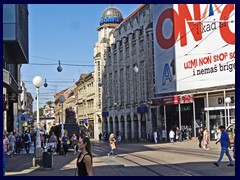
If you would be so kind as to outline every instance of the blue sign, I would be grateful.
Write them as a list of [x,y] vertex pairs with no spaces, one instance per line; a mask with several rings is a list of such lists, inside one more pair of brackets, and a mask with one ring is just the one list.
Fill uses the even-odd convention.
[[103,18],[100,20],[100,24],[107,23],[120,23],[120,19],[117,17],[111,17],[107,18]]
[[19,117],[20,122],[24,122],[29,120],[28,119],[27,114],[20,114]]
[[87,119],[84,119],[83,122],[85,125],[87,123]]

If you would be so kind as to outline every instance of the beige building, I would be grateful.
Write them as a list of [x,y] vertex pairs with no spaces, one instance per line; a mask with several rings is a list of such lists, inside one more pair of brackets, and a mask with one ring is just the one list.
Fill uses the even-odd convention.
[[80,126],[85,126],[85,130],[86,129],[91,133],[93,138],[98,136],[95,133],[95,129],[97,126],[98,122],[96,122],[95,117],[95,112],[96,114],[95,107],[94,99],[95,97],[95,83],[94,72],[87,74],[82,74],[80,75],[80,79],[75,83],[76,85],[75,91],[76,93],[76,115],[77,113],[76,119]]

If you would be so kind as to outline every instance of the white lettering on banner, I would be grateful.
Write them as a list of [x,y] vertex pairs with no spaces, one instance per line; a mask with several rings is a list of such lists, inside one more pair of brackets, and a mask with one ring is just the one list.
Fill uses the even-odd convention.
[[[153,9],[154,43],[155,65],[156,93],[159,94],[168,92],[188,90],[235,84],[235,4],[229,4],[165,4],[158,5],[154,4]],[[167,80],[166,75],[163,68],[165,64],[170,64],[170,59],[174,59],[175,77],[174,81]],[[165,36],[171,27],[171,35]],[[166,20],[173,22],[166,24]],[[162,79],[166,79],[164,85]]]

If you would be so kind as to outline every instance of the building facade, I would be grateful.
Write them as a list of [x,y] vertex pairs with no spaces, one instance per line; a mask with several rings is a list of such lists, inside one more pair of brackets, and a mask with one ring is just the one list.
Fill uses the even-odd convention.
[[[137,140],[146,138],[147,133],[151,135],[156,128],[161,138],[167,140],[169,131],[178,127],[182,130],[188,130],[191,136],[196,136],[197,127],[207,127],[211,133],[211,138],[214,138],[217,127],[222,124],[227,126],[235,121],[235,7],[233,4],[214,5],[210,4],[196,4],[192,5],[184,4],[150,4],[141,6],[112,30],[113,38],[105,42],[111,42],[106,45],[105,57],[101,60],[103,69],[102,72],[102,79],[98,79],[102,86],[102,107],[103,131],[110,133],[113,132],[119,132],[123,139],[128,140],[135,139]],[[225,102],[226,97],[230,97],[230,102]]]
[[117,26],[122,22],[123,18],[121,13],[118,9],[114,7],[111,7],[104,10],[100,20],[100,25],[98,28],[98,40],[95,44],[94,49],[94,74],[95,80],[94,84],[95,90],[95,98],[94,106],[96,110],[96,113],[94,114],[95,126],[94,131],[95,137],[99,137],[98,136],[99,133],[104,131],[102,127],[103,117],[102,118],[103,99],[104,101],[103,92],[103,86],[104,88],[103,78],[104,68],[106,64],[107,48],[108,47],[115,41],[114,38],[114,31]]
[[80,75],[80,79],[75,83],[76,85],[76,95],[77,103],[76,101],[77,109],[76,108],[77,116],[77,121],[80,126],[80,128],[82,132],[86,131],[90,133],[92,138],[98,137],[96,133],[95,132],[95,128],[97,127],[97,123],[94,117],[96,113],[94,99],[95,101],[95,83],[94,72],[87,74],[82,74]]
[[18,121],[19,111],[21,109],[20,96],[21,92],[22,92],[20,84],[21,80],[20,75],[21,64],[27,64],[29,61],[29,52],[28,45],[29,47],[28,38],[28,4],[3,4],[3,107],[4,105],[3,114],[3,128],[8,131],[15,131],[19,128],[16,127]]
[[[154,43],[154,54],[156,94],[158,102],[160,105],[160,113],[164,123],[164,130],[169,131],[178,127],[183,130],[190,129],[192,136],[196,136],[197,128],[202,127],[207,127],[211,133],[211,138],[215,139],[216,130],[220,124],[227,126],[235,122],[235,4],[156,4],[152,5],[153,15]],[[226,97],[230,98],[229,103],[225,102]]]
[[154,97],[154,87],[153,40],[153,31],[152,24],[151,5],[142,5],[119,24],[120,25],[113,30],[114,42],[107,47],[106,54],[106,62],[104,66],[103,81],[103,106],[102,110],[103,120],[103,126],[104,132],[112,133],[120,133],[120,134],[124,140],[141,140],[146,138],[147,134],[152,134],[153,130],[159,128],[160,124],[157,124],[157,116],[155,113],[153,118],[148,101]]

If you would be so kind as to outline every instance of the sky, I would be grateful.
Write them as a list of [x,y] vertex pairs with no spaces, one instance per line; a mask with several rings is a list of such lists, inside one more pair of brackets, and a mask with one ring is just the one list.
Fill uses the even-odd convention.
[[[74,85],[75,82],[79,80],[80,74],[93,72],[94,57],[94,45],[98,39],[98,29],[101,16],[105,9],[111,6],[111,4],[29,4],[29,64],[22,65],[21,72],[21,77],[25,84],[27,91],[31,93],[35,100],[36,90],[32,82],[33,78],[36,76],[42,77],[44,84],[45,78],[48,85],[47,87],[42,86],[40,89],[39,106],[43,107],[47,101],[54,101],[54,94]],[[112,6],[118,8],[122,13],[124,19],[140,6],[140,4],[113,4]],[[61,65],[64,71],[58,72],[57,70],[59,59],[62,64],[73,64],[79,66],[69,66]],[[33,111],[36,111],[36,100],[33,103]]]

